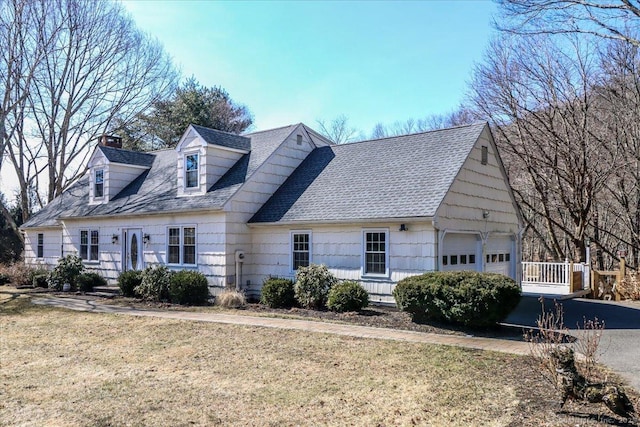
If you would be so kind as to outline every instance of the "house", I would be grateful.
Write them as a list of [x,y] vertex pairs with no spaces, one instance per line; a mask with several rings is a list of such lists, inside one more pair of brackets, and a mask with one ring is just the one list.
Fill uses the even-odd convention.
[[189,126],[176,148],[146,153],[118,149],[118,138],[105,138],[96,146],[83,177],[23,225],[26,263],[54,265],[61,256],[78,253],[88,269],[101,273],[113,283],[120,272],[162,263],[173,269],[197,269],[206,275],[213,295],[228,287],[236,287],[257,295],[264,279],[269,276],[293,277],[297,268],[312,263],[324,263],[338,278],[360,281],[370,293],[372,302],[393,302],[392,289],[401,278],[435,270],[468,270],[496,272],[518,278],[521,220],[490,130],[485,122],[465,126],[340,145],[335,145],[305,125],[299,124],[239,136],[194,125]]

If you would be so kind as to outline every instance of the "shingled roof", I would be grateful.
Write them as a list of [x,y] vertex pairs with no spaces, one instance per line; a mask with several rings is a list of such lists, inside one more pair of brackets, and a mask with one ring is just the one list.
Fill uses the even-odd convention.
[[[219,209],[233,196],[247,179],[253,174],[293,131],[297,125],[291,125],[275,129],[248,134],[243,137],[251,142],[251,151],[246,154],[203,195],[189,198],[187,204],[184,197],[177,197],[177,160],[175,150],[171,149],[158,151],[146,154],[116,149],[109,149],[122,152],[122,158],[144,154],[152,159],[151,168],[142,173],[106,204],[89,205],[89,179],[87,174],[61,195],[29,219],[22,227],[42,227],[59,225],[58,219],[99,216],[108,216]],[[101,150],[109,147],[100,147]]]
[[99,145],[98,147],[108,160],[113,163],[116,163],[149,167],[153,164],[154,156],[153,154],[124,150],[106,146]]
[[207,143],[222,146],[229,148],[238,149],[248,151],[252,149],[251,139],[248,137],[208,128],[201,126],[192,124],[191,126]]
[[470,125],[409,135],[317,148],[311,153],[249,222],[254,223],[303,222],[323,222],[395,218],[433,217],[468,155],[485,127],[485,122]]

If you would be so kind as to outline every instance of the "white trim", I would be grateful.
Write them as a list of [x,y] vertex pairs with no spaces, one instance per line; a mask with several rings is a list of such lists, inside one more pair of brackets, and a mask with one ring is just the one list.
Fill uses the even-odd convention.
[[[362,243],[361,254],[361,278],[390,278],[390,267],[389,263],[390,259],[390,235],[389,228],[363,228],[361,238],[362,236],[361,245]],[[366,235],[368,233],[385,233],[385,273],[369,273],[365,272],[366,264],[366,242],[367,244]]]
[[[198,239],[197,224],[184,224],[182,225],[167,225],[165,228],[165,240],[166,258],[165,263],[167,266],[178,267],[198,267]],[[195,241],[194,246],[194,264],[188,264],[184,262],[184,228],[194,228],[194,237]],[[179,263],[169,263],[169,229],[179,229]]]
[[[202,156],[199,150],[189,150],[191,151],[184,152],[182,157],[183,163],[183,188],[185,193],[198,192],[200,191],[201,183],[201,179],[200,175],[201,171],[201,160]],[[187,171],[187,157],[197,155],[197,169],[195,170],[197,179],[196,185],[191,187],[188,186],[187,172],[195,172],[193,171]]]
[[298,270],[294,270],[294,263],[293,259],[294,251],[294,245],[293,238],[295,234],[306,234],[309,236],[309,240],[308,244],[309,246],[308,250],[309,260],[310,265],[313,261],[313,254],[312,230],[290,230],[290,234],[289,243],[290,243],[289,250],[289,269],[290,273],[294,274]]
[[[106,177],[105,168],[95,168],[97,169],[93,169],[93,196],[94,200],[103,200],[105,197],[106,184],[105,186]],[[98,172],[102,172],[102,195],[98,196],[96,195],[96,191],[98,183],[97,182],[97,178]]]
[[[97,228],[83,228],[79,229],[79,239],[77,248],[78,250],[78,256],[82,259],[83,263],[94,264],[99,264],[100,260],[100,231],[99,227]],[[94,259],[91,258],[91,249],[92,245],[91,240],[91,236],[93,231],[97,232],[98,238],[97,245],[92,246],[97,246],[97,257]],[[87,232],[87,258],[82,258],[81,248],[82,244],[82,233],[83,231]]]

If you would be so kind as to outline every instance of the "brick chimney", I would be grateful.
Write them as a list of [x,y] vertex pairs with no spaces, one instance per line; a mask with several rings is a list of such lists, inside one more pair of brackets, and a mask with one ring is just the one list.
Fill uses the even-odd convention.
[[106,134],[99,137],[98,140],[99,145],[115,148],[121,149],[122,147],[122,138],[117,136],[111,135],[106,135]]

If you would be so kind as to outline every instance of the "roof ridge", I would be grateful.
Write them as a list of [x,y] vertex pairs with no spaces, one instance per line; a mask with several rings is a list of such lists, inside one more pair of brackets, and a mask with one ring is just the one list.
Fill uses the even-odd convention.
[[191,123],[190,122],[190,126],[205,129],[209,131],[212,131],[232,136],[245,138],[247,137],[243,135],[221,130],[208,127]]
[[250,135],[256,135],[254,134],[269,132],[287,128],[297,126],[298,124],[302,124],[303,123],[300,123],[296,124],[291,124],[278,127],[270,129],[260,130],[262,131],[257,131],[241,135],[247,137]]
[[116,150],[121,151],[138,154],[153,155],[151,152],[138,151],[122,148],[112,147],[99,144],[96,146],[101,149],[105,148],[108,149],[112,149]]
[[474,121],[474,122],[462,125],[460,125],[444,128],[437,129],[433,129],[425,131],[416,132],[405,134],[369,139],[358,141],[348,142],[340,144],[335,144],[334,147],[341,146],[345,146],[362,143],[380,141],[388,139],[395,139],[405,137],[425,134],[446,131],[468,127],[483,125],[483,126],[487,123],[483,121]]

